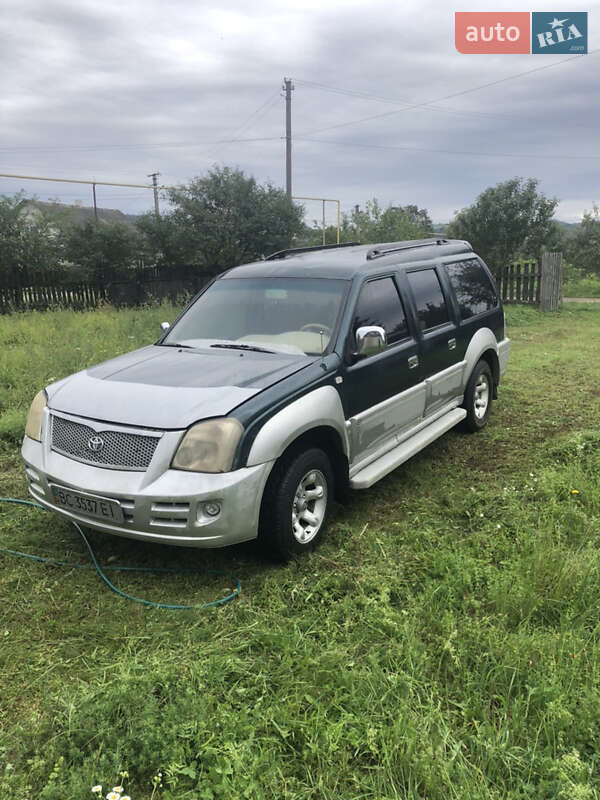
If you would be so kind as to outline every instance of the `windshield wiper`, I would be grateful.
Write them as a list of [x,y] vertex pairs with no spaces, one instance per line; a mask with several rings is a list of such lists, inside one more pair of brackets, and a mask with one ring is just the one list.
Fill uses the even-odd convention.
[[275,354],[276,351],[271,350],[254,345],[239,343],[216,343],[209,346],[212,348],[233,349],[266,353]]
[[162,344],[158,346],[170,347],[183,348],[189,349],[193,349],[193,346],[179,343],[162,343]]

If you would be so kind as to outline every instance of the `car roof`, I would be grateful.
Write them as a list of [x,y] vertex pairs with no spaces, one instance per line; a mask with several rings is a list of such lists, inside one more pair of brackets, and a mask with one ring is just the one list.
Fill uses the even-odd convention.
[[354,244],[280,251],[263,260],[239,266],[230,270],[220,277],[227,279],[259,277],[334,278],[349,280],[358,275],[365,275],[378,273],[390,266],[410,265],[457,254],[473,254],[471,245],[467,241],[439,238],[375,244]]

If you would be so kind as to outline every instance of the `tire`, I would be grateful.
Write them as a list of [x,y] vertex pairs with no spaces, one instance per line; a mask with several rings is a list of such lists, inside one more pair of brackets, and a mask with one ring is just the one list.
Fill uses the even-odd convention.
[[463,408],[468,412],[464,422],[466,429],[470,432],[477,432],[484,428],[487,423],[492,408],[493,396],[493,377],[489,364],[482,358],[475,367],[469,379],[464,397]]
[[267,483],[262,501],[259,530],[259,539],[263,547],[269,554],[284,561],[312,550],[320,539],[325,529],[334,493],[334,481],[331,463],[325,452],[317,448],[311,448],[305,451],[293,453],[276,464]]

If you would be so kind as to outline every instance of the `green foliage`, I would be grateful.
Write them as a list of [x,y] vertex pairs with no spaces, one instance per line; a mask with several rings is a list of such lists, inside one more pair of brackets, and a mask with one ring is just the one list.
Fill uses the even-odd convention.
[[[364,209],[356,206],[350,214],[343,213],[340,228],[340,242],[358,242],[369,244],[424,238],[432,233],[433,225],[427,211],[414,205],[382,208],[376,198],[366,202]],[[307,225],[297,239],[296,246],[318,245],[322,243],[322,225],[315,219],[310,229]],[[337,229],[334,225],[326,228],[326,244],[336,244]]]
[[593,276],[600,281],[600,210],[598,206],[594,205],[592,212],[585,212],[580,225],[572,236],[565,241],[565,252],[567,257],[579,271],[580,276]]
[[86,280],[107,282],[111,280],[132,277],[132,272],[139,264],[143,248],[142,238],[136,230],[122,223],[106,223],[96,224],[90,221],[80,225],[66,225],[63,231],[64,255],[73,267],[72,275]]
[[557,246],[559,233],[552,217],[558,202],[557,198],[548,198],[537,190],[539,180],[514,178],[488,188],[478,196],[474,204],[458,212],[447,228],[447,236],[468,240],[476,252],[480,254],[496,274],[506,265],[520,257],[539,257],[543,248],[551,250]]
[[57,271],[62,254],[61,243],[52,228],[50,221],[40,212],[27,212],[27,199],[23,192],[12,196],[0,195],[0,279],[27,274],[33,276]]
[[[354,494],[347,506],[338,509],[319,551],[293,564],[273,566],[249,544],[221,551],[184,550],[91,534],[100,562],[223,569],[242,578],[241,599],[217,611],[172,614],[136,607],[106,592],[94,573],[38,566],[0,556],[0,797],[51,800],[89,797],[94,783],[110,788],[124,770],[131,776],[126,791],[135,800],[189,800],[240,797],[291,800],[382,798],[400,800],[598,800],[600,791],[600,435],[594,425],[600,413],[600,308],[583,305],[548,314],[516,305],[505,310],[513,351],[488,428],[474,437],[453,430],[367,492]],[[160,319],[173,318],[173,308],[35,313],[0,318],[0,414],[12,409],[24,413],[35,392],[50,381],[156,338]],[[43,512],[0,506],[1,545],[74,562],[87,557],[70,525]],[[223,578],[139,575],[118,577],[122,589],[161,600],[208,599],[224,589]],[[0,439],[0,495],[27,496],[16,443]]]
[[274,251],[289,247],[293,236],[301,229],[303,210],[289,200],[284,192],[270,184],[261,185],[240,170],[215,166],[205,177],[197,177],[187,184],[168,191],[168,199],[173,209],[159,220],[147,215],[139,225],[148,238],[158,262],[194,265],[211,270],[217,273],[241,263],[257,259]]

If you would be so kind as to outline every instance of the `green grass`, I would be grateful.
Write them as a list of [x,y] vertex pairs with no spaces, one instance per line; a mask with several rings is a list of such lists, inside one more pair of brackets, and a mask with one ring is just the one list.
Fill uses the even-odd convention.
[[[318,551],[296,563],[278,567],[264,560],[252,545],[205,552],[155,546],[91,534],[101,562],[218,568],[242,578],[242,597],[217,611],[165,612],[135,606],[107,591],[94,573],[47,567],[0,556],[0,798],[87,798],[95,782],[109,788],[128,770],[127,790],[133,799],[272,798],[585,799],[600,798],[600,358],[600,308],[571,306],[553,315],[517,307],[506,310],[513,354],[488,428],[475,436],[452,431],[366,493],[355,493],[349,505],[336,511],[329,532]],[[29,314],[0,318],[0,494],[26,497],[18,444],[28,403],[44,383],[156,338],[158,321],[174,316],[170,308],[137,311]],[[6,506],[0,508],[0,546],[76,561],[87,561],[82,543],[71,526],[46,513]],[[116,578],[120,587],[162,601],[211,600],[230,586],[225,578],[143,576]]]
[[566,297],[600,297],[600,278],[596,275],[592,274],[569,280],[565,280],[563,287],[563,295]]

